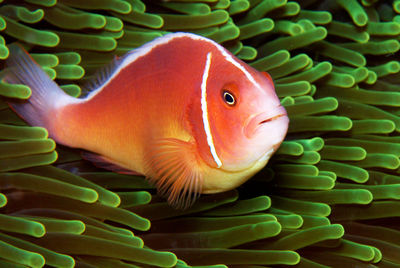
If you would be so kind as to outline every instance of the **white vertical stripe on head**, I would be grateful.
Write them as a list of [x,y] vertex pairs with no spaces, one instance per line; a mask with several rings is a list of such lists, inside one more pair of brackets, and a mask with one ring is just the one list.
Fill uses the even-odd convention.
[[206,96],[207,98],[207,82],[210,68],[211,62],[212,53],[210,51],[207,55],[207,58],[205,68],[203,74],[201,86],[201,102],[202,116],[204,129],[206,134],[207,142],[210,148],[210,151],[214,160],[218,166],[218,168],[222,166],[222,163],[218,156],[214,145],[210,127],[208,115],[207,101]]

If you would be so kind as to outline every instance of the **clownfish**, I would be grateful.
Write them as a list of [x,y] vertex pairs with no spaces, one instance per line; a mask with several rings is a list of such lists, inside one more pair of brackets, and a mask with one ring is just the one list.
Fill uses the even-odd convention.
[[83,156],[98,166],[120,173],[145,175],[157,188],[159,193],[167,197],[169,203],[176,207],[184,208],[190,206],[201,193],[217,193],[233,189],[242,184],[266,165],[271,156],[283,141],[288,128],[289,119],[276,94],[270,74],[256,70],[237,58],[219,44],[209,39],[191,33],[171,33],[158,38],[116,59],[96,76],[91,92],[85,98],[75,98],[68,95],[53,81],[27,53],[20,48],[12,49],[7,64],[9,71],[3,81],[13,84],[23,84],[31,87],[32,95],[24,102],[9,102],[10,107],[29,124],[46,128],[50,137],[60,144],[86,150]]

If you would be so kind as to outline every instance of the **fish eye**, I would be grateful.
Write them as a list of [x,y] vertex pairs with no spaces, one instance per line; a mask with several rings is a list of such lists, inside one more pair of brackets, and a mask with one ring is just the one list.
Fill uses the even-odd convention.
[[234,95],[230,92],[226,90],[224,91],[223,92],[223,98],[226,103],[231,106],[235,105],[235,99]]

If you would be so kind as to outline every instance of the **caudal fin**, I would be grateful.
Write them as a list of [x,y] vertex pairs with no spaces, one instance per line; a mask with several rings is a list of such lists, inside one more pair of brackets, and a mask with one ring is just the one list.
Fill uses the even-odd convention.
[[17,45],[12,45],[10,48],[10,55],[6,62],[8,68],[5,76],[3,79],[6,83],[26,85],[31,88],[32,94],[28,100],[22,101],[9,102],[10,107],[21,117],[31,125],[44,127],[48,129],[51,135],[51,121],[54,117],[55,113],[60,106],[73,102],[75,98],[73,98],[66,94],[41,68],[31,57],[27,52]]

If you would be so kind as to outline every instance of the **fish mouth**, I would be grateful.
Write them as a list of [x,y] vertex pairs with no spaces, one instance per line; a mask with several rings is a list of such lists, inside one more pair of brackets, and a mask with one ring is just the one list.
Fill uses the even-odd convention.
[[283,106],[278,106],[278,107],[271,112],[271,111],[267,112],[263,112],[249,118],[247,121],[246,127],[244,129],[244,133],[246,137],[251,138],[253,137],[259,128],[266,124],[280,119],[284,117],[288,117],[286,111]]
[[264,120],[259,123],[260,125],[266,123],[273,121],[281,117],[286,116],[286,112],[285,114],[281,114],[274,116],[270,118],[268,118]]

